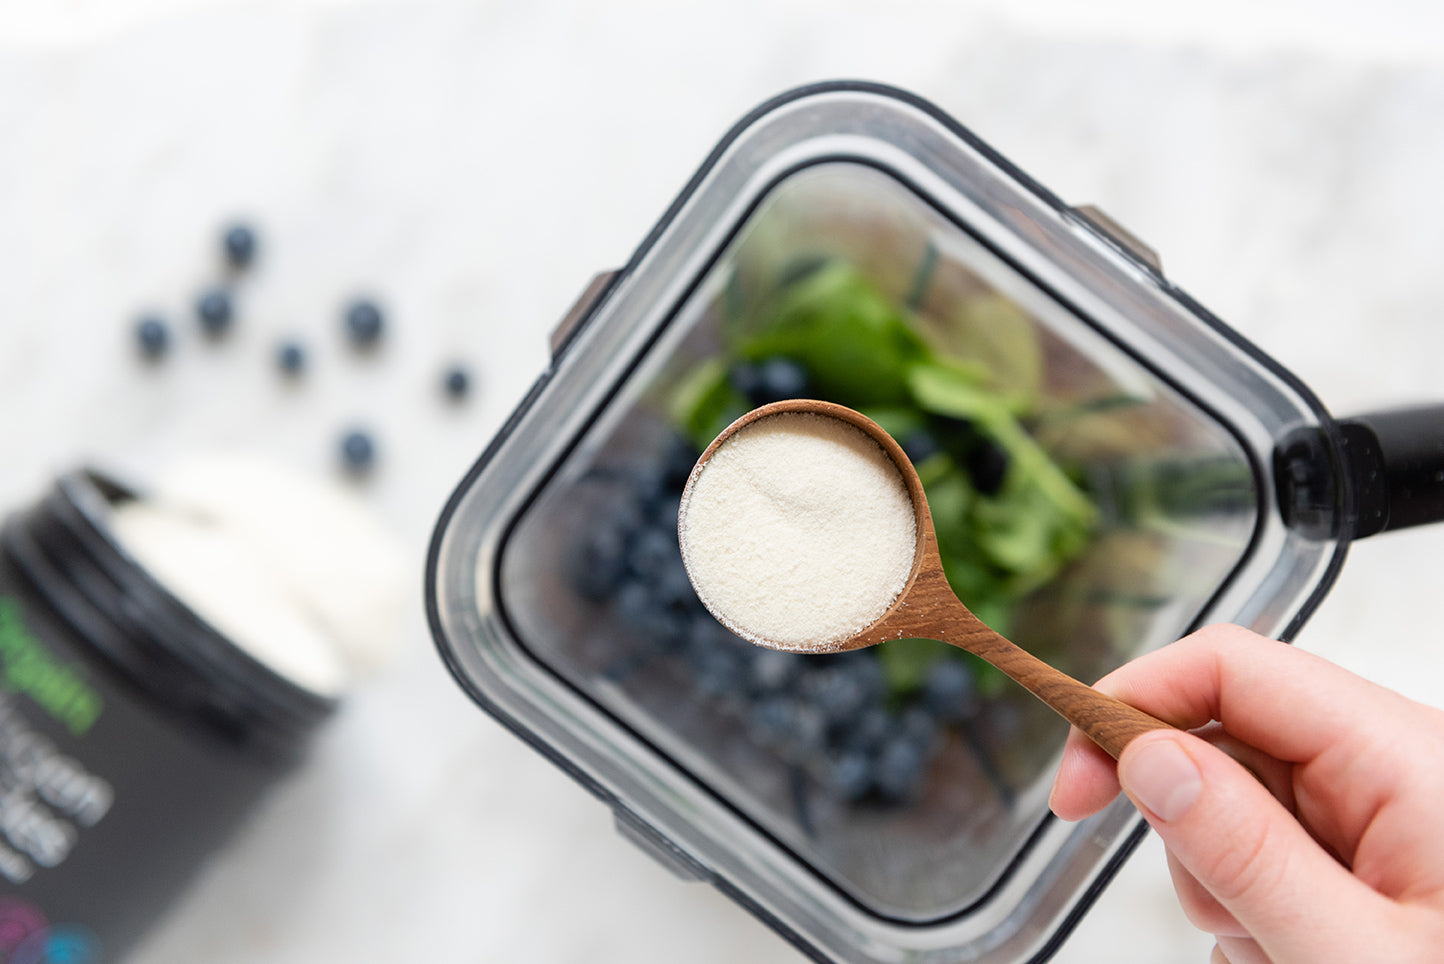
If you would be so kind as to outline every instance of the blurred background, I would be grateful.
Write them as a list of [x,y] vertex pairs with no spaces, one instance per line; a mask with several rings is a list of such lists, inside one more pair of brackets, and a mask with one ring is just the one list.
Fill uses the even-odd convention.
[[[135,959],[152,963],[334,960],[791,962],[799,955],[710,888],[680,883],[614,833],[609,812],[471,705],[446,674],[427,635],[420,596],[425,545],[444,500],[545,363],[547,333],[596,270],[620,266],[719,137],[757,102],[801,82],[846,77],[890,82],[932,100],[1069,203],[1096,203],[1160,252],[1171,279],[1302,378],[1336,415],[1444,396],[1444,191],[1444,12],[1431,0],[1078,4],[1062,0],[738,0],[728,3],[394,0],[128,0],[6,3],[0,14],[0,506],[29,502],[56,473],[88,460],[142,476],[173,457],[216,445],[256,449],[320,474],[340,475],[340,436],[362,426],[376,444],[375,468],[352,484],[405,545],[414,579],[397,659],[354,689],[303,771],[280,787],[157,926]],[[1299,643],[1417,699],[1444,706],[1437,612],[1444,530],[1418,529],[1361,543]],[[1191,930],[1175,905],[1160,847],[1147,841],[1057,957],[1058,961],[1206,961],[1212,940]],[[236,289],[235,331],[217,344],[200,337],[192,305],[221,276],[220,235],[237,218],[257,229],[258,259]],[[354,297],[371,297],[386,313],[387,340],[364,356],[346,349],[341,314]],[[171,320],[172,349],[160,365],[141,361],[133,326],[148,311]],[[310,346],[305,378],[279,378],[271,352],[283,336]],[[472,391],[458,404],[443,397],[441,374],[453,362],[468,369]]]

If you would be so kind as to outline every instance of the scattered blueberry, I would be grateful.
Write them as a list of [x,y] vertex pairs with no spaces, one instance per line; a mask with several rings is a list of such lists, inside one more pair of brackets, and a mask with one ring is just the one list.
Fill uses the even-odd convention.
[[229,331],[233,320],[233,304],[229,293],[223,288],[212,288],[201,295],[196,304],[196,314],[204,332],[212,338],[221,337]]
[[223,247],[226,261],[233,269],[242,270],[248,267],[254,260],[257,244],[255,232],[247,225],[237,223],[228,228],[223,237]]
[[354,346],[364,349],[374,347],[379,341],[382,335],[384,324],[382,313],[376,304],[368,300],[357,300],[350,305],[345,314],[345,326],[348,338]]
[[281,372],[286,376],[293,377],[299,376],[305,369],[307,360],[306,352],[302,344],[294,340],[285,340],[278,345],[276,351],[276,363]]
[[468,395],[470,390],[470,375],[465,368],[458,364],[450,367],[443,373],[443,389],[447,397],[453,400],[460,401]]
[[363,474],[371,470],[374,465],[376,454],[376,447],[370,434],[363,430],[358,429],[347,432],[341,440],[340,453],[344,467],[353,474]]
[[141,319],[136,325],[136,336],[141,352],[147,359],[158,360],[167,353],[170,345],[170,331],[168,326],[160,317],[148,316]]

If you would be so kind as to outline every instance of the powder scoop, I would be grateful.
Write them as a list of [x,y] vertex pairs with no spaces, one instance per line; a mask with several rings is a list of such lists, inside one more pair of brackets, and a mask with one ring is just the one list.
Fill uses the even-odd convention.
[[1170,725],[1078,681],[1027,652],[981,622],[955,595],[944,575],[932,519],[921,481],[901,446],[876,423],[852,409],[825,401],[793,399],[762,406],[739,418],[713,441],[695,465],[681,499],[678,536],[689,575],[704,605],[727,627],[755,644],[788,651],[818,653],[850,651],[900,638],[932,638],[955,645],[988,661],[1037,696],[1116,759],[1134,736]]

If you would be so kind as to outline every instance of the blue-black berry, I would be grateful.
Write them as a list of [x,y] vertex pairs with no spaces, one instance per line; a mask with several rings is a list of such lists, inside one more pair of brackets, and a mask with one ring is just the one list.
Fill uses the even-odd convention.
[[307,361],[306,353],[302,344],[294,340],[284,340],[277,347],[275,357],[277,366],[282,374],[291,377],[299,376],[305,369]]
[[981,703],[975,688],[975,679],[972,667],[962,659],[948,655],[936,659],[927,670],[923,692],[923,704],[941,719],[953,721],[969,720],[978,713]]
[[990,439],[985,439],[970,452],[964,464],[971,481],[978,492],[986,496],[994,496],[1002,489],[1011,461],[1006,450]]
[[733,365],[729,372],[729,378],[732,385],[754,407],[786,399],[806,396],[809,381],[806,370],[797,362],[781,356],[774,356],[757,363],[743,361]]
[[243,270],[253,262],[256,252],[257,242],[254,230],[247,225],[237,223],[228,228],[223,237],[223,246],[226,262],[234,269]]
[[158,360],[166,354],[170,345],[170,329],[163,320],[155,316],[148,316],[141,319],[136,326],[136,336],[139,347],[144,357],[151,360]]
[[376,454],[376,446],[370,434],[363,430],[358,429],[347,432],[341,440],[340,452],[343,465],[347,471],[356,474],[363,474],[371,470],[374,465]]
[[348,307],[345,316],[345,325],[347,336],[353,345],[359,348],[370,348],[379,342],[383,332],[384,324],[382,313],[376,304],[368,300],[357,300]]
[[233,320],[233,305],[229,294],[224,288],[214,288],[203,293],[196,303],[196,314],[204,332],[213,338],[222,336],[228,332]]
[[781,357],[767,358],[759,367],[758,382],[751,401],[758,405],[805,396],[808,384],[807,371],[797,362]]
[[469,394],[471,381],[469,373],[465,368],[458,364],[447,368],[443,375],[443,390],[447,397],[456,401],[462,400]]
[[904,452],[915,465],[923,462],[943,450],[935,435],[924,429],[909,434],[900,442]]

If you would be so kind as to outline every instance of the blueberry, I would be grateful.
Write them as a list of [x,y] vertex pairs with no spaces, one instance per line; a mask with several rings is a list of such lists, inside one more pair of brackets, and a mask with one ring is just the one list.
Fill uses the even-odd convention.
[[886,676],[881,663],[874,652],[859,651],[851,653],[842,654],[837,657],[841,664],[861,688],[866,702],[871,703],[880,701],[885,698],[888,688]]
[[292,377],[300,375],[305,370],[307,358],[304,347],[296,340],[284,340],[277,346],[275,357],[276,363],[279,369],[284,375]]
[[247,225],[238,223],[231,226],[223,235],[223,248],[226,261],[231,267],[240,270],[247,268],[254,260],[257,244],[255,232]]
[[677,541],[677,528],[681,502],[680,493],[673,493],[669,491],[651,500],[643,507],[647,518],[653,525],[666,531],[674,545]]
[[221,337],[229,331],[233,320],[233,305],[229,292],[222,288],[214,288],[203,293],[196,303],[196,314],[202,328],[207,335],[213,338]]
[[363,430],[357,429],[346,432],[341,441],[340,450],[343,466],[352,474],[363,474],[370,471],[374,465],[376,453],[376,447],[370,434]]
[[723,648],[712,647],[695,650],[691,660],[694,681],[698,690],[705,695],[716,698],[732,695],[741,691],[744,678],[744,670],[740,659],[735,653]]
[[626,520],[613,516],[604,518],[581,537],[566,564],[573,588],[582,598],[597,601],[604,599],[617,589],[626,574],[626,557],[629,526]]
[[446,396],[452,400],[459,401],[465,398],[470,390],[470,376],[466,368],[458,364],[453,364],[443,374],[442,387]]
[[913,705],[902,711],[893,730],[894,737],[917,746],[924,755],[930,753],[940,734],[938,722],[933,713],[923,706]]
[[685,617],[660,601],[650,585],[638,580],[626,580],[618,589],[614,598],[614,606],[619,618],[646,646],[670,650],[684,641],[690,624]]
[[968,453],[963,465],[976,489],[981,495],[994,496],[1000,491],[1005,480],[1010,463],[1010,459],[1006,450],[990,439],[984,439]]
[[935,416],[929,419],[930,430],[935,440],[954,461],[960,464],[964,463],[969,454],[979,442],[982,437],[975,423],[969,419],[947,416]]
[[788,696],[772,696],[753,704],[751,727],[754,739],[763,746],[770,746],[789,756],[803,756],[820,750],[825,730],[825,722],[815,707]]
[[823,778],[825,786],[841,799],[848,801],[857,801],[866,796],[873,786],[874,778],[874,762],[866,753],[855,750],[847,750],[832,758],[828,763]]
[[644,580],[654,580],[667,569],[681,562],[680,549],[674,532],[649,525],[636,534],[627,557],[628,567],[631,573]]
[[748,361],[737,361],[729,367],[727,373],[729,383],[735,390],[750,401],[758,391],[760,383],[760,366]]
[[806,370],[797,362],[778,356],[766,359],[758,366],[756,384],[752,392],[748,393],[749,402],[755,406],[792,398],[804,397],[807,391],[808,381]]
[[962,659],[947,656],[937,659],[928,667],[922,694],[924,705],[939,717],[946,720],[959,721],[971,718],[979,711],[980,702],[975,687],[975,679],[972,667]]
[[700,455],[699,451],[691,442],[679,435],[670,435],[664,444],[660,461],[661,477],[660,482],[665,489],[679,493],[683,490]]
[[761,744],[770,744],[781,739],[786,733],[791,723],[793,703],[785,697],[773,697],[758,702],[753,705],[751,713],[750,726],[754,739]]
[[[662,465],[651,461],[630,466],[626,469],[625,476],[638,507],[646,519],[655,521],[663,518],[668,501],[679,498],[681,490],[668,484],[667,475]],[[676,519],[675,515],[664,523],[670,528],[675,527]]]
[[168,326],[160,317],[148,316],[141,319],[136,326],[136,337],[142,354],[149,360],[158,360],[168,352],[170,345],[170,331]]
[[802,670],[802,657],[796,654],[760,648],[756,648],[752,657],[749,677],[752,685],[759,692],[768,693],[786,689],[798,678]]
[[671,607],[679,612],[695,608],[702,611],[685,568],[678,553],[675,559],[657,572],[652,582],[653,590],[661,604]]
[[880,746],[896,728],[897,722],[893,714],[880,705],[872,705],[845,721],[835,730],[836,741],[840,745],[847,748],[870,751]]
[[[736,662],[739,673],[745,674],[752,647],[736,638],[705,610],[699,607],[691,615],[686,642],[686,650],[689,661],[698,662],[710,658],[710,654],[721,653]],[[739,677],[739,684],[745,681]]]
[[800,681],[800,693],[811,701],[830,724],[845,720],[861,710],[868,696],[861,681],[844,666],[832,666],[810,672]]
[[383,333],[384,323],[382,314],[378,306],[373,301],[361,299],[353,302],[345,312],[345,326],[348,338],[355,347],[362,348],[372,348],[378,343]]
[[913,741],[905,738],[894,738],[885,743],[876,760],[874,776],[877,788],[884,798],[895,802],[907,799],[917,791],[925,776],[927,760],[926,752]]
[[919,430],[908,435],[901,443],[904,452],[915,465],[924,461],[943,450],[936,437],[932,433],[925,430]]

